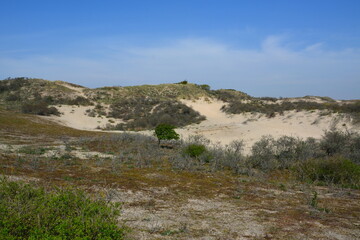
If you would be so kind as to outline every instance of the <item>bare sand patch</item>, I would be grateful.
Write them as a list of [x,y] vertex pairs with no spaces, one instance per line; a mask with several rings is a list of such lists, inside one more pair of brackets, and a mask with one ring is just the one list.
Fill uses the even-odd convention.
[[[222,101],[213,99],[208,100],[200,99],[198,100],[180,100],[185,104],[191,107],[202,115],[206,116],[206,120],[198,124],[194,124],[176,130],[181,136],[184,139],[191,135],[202,135],[210,140],[214,143],[225,145],[235,140],[244,140],[246,145],[246,151],[249,151],[250,147],[264,135],[270,135],[276,138],[284,135],[303,138],[313,137],[314,138],[321,138],[325,131],[335,127],[341,130],[348,131],[355,131],[359,132],[359,127],[353,126],[349,118],[342,114],[316,110],[310,111],[288,111],[271,118],[267,117],[263,114],[257,113],[229,114],[224,113],[221,109],[226,103]],[[84,130],[97,130],[100,128],[105,128],[108,123],[114,125],[123,122],[122,120],[100,116],[91,117],[86,114],[86,109],[93,109],[95,106],[73,106],[64,105],[56,107],[63,113],[60,117],[53,116],[49,118],[61,124],[74,128]],[[154,133],[151,131],[141,131],[141,133],[149,135]]]
[[66,105],[56,106],[56,107],[62,114],[59,116],[52,116],[45,118],[50,119],[63,125],[77,129],[84,130],[97,130],[101,128],[105,128],[107,124],[117,124],[123,122],[123,121],[114,118],[110,118],[103,116],[99,116],[91,117],[87,115],[86,110],[90,109],[91,110],[95,108],[94,106],[84,106]]
[[227,114],[221,111],[221,107],[227,103],[217,100],[206,101],[204,100],[191,101],[187,100],[181,101],[208,118],[199,124],[186,127],[177,131],[184,137],[194,134],[199,134],[204,136],[214,142],[219,142],[222,144],[227,144],[234,140],[240,139],[245,141],[246,145],[250,146],[264,135],[270,135],[276,138],[285,135],[303,138],[311,137],[316,138],[320,138],[323,134],[325,130],[329,130],[333,127],[344,130],[358,131],[357,127],[351,125],[350,120],[341,114],[326,114],[319,111],[287,111],[282,115],[278,114],[270,119],[263,114],[257,113],[231,114]]

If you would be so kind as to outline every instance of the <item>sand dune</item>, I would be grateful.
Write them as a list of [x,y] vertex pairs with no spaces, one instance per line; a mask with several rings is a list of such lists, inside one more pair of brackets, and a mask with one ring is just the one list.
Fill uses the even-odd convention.
[[262,114],[257,113],[253,114],[249,113],[232,115],[229,115],[221,111],[221,107],[226,103],[216,100],[206,101],[202,100],[192,101],[182,101],[208,118],[198,125],[192,125],[178,131],[185,137],[191,134],[199,134],[204,136],[214,142],[219,142],[223,144],[227,144],[234,140],[240,139],[244,140],[248,147],[264,135],[271,135],[275,137],[279,137],[285,135],[303,138],[312,137],[319,138],[323,135],[324,131],[334,127],[345,130],[358,131],[358,128],[351,125],[350,121],[347,117],[337,114],[322,115],[320,111],[300,111],[302,112],[290,111],[286,112],[282,115],[277,114],[274,118],[269,118]]
[[[275,137],[279,137],[285,135],[303,138],[311,137],[315,138],[319,138],[323,135],[324,131],[334,127],[344,130],[355,131],[359,131],[359,128],[352,125],[349,118],[340,114],[326,114],[320,111],[290,111],[286,112],[282,115],[277,114],[274,118],[267,118],[264,114],[254,113],[249,113],[229,115],[221,111],[221,107],[226,103],[214,99],[207,101],[201,99],[196,101],[182,100],[183,103],[191,107],[206,117],[206,120],[199,124],[195,124],[182,128],[176,130],[184,139],[190,135],[200,134],[215,143],[218,142],[223,145],[230,143],[231,141],[240,139],[246,141],[247,149],[256,141],[265,135],[271,135]],[[49,117],[53,120],[70,127],[86,130],[95,130],[99,127],[104,127],[112,121],[116,124],[122,121],[120,120],[103,117],[90,117],[85,113],[86,109],[91,109],[94,107],[72,106],[63,106],[58,107],[59,111],[64,114],[59,117]],[[143,131],[144,134],[152,134],[152,131]]]
[[66,126],[82,130],[99,130],[99,128],[104,128],[108,124],[115,124],[123,122],[122,120],[112,118],[102,117],[104,116],[98,117],[100,116],[91,117],[86,114],[86,109],[94,109],[94,106],[82,106],[66,105],[56,106],[56,108],[62,113],[61,116],[51,116],[46,118],[54,121]]

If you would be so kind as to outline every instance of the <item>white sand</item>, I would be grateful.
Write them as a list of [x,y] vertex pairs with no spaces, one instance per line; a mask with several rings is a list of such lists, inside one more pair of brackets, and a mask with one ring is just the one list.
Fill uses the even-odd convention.
[[[94,109],[94,106],[80,106],[66,105],[56,106],[56,107],[62,114],[61,116],[57,116],[45,117],[57,122],[63,125],[82,130],[96,130],[100,127],[101,128],[105,128],[107,124],[116,124],[123,122],[122,120],[111,118],[101,117],[95,116],[97,117],[91,117],[86,114],[86,109]],[[109,120],[114,122],[113,123],[109,122]]]
[[[268,118],[262,114],[253,114],[249,113],[232,115],[228,115],[221,111],[221,107],[227,103],[217,100],[206,101],[202,99],[197,101],[183,100],[181,101],[208,118],[199,124],[195,124],[176,130],[183,138],[193,135],[199,134],[209,139],[214,143],[218,142],[223,145],[227,144],[234,140],[244,140],[248,150],[251,145],[265,135],[271,135],[275,137],[279,137],[285,135],[303,138],[311,137],[320,138],[324,132],[334,126],[341,130],[359,131],[359,127],[352,126],[348,118],[338,114],[330,114],[322,116],[320,111],[305,111],[299,112],[293,111],[285,112],[283,116],[278,114],[272,118]],[[104,128],[109,122],[109,118],[103,117],[90,117],[85,114],[86,109],[93,109],[93,106],[68,106],[64,105],[60,107],[58,106],[59,111],[65,113],[59,117],[47,117],[67,126],[84,130],[94,130],[98,127]],[[116,124],[123,121],[116,119],[110,119]],[[144,134],[152,134],[152,131],[143,131]]]
[[226,103],[216,100],[209,102],[203,100],[191,101],[183,100],[182,102],[204,115],[208,119],[197,125],[192,125],[177,131],[184,137],[193,134],[199,134],[204,136],[214,142],[219,142],[222,144],[227,144],[234,140],[244,140],[248,148],[255,142],[260,139],[263,135],[271,135],[274,137],[279,137],[285,135],[303,138],[312,137],[319,138],[323,135],[324,131],[329,129],[334,126],[340,129],[347,130],[358,131],[358,129],[352,126],[347,118],[337,114],[320,116],[320,111],[305,111],[299,112],[293,111],[285,112],[283,116],[278,114],[273,118],[268,118],[262,114],[253,114],[249,113],[232,115],[228,115],[221,111],[221,107]]

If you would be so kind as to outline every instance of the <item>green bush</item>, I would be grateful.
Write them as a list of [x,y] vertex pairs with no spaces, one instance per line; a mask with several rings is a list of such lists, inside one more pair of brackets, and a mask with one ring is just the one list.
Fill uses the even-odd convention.
[[196,144],[191,144],[187,146],[186,146],[184,150],[184,154],[185,154],[191,157],[196,158],[200,156],[201,155],[206,152],[206,147],[204,145]]
[[19,93],[14,93],[16,94],[9,94],[5,99],[6,101],[10,101],[12,102],[17,101],[21,101],[21,97]]
[[54,107],[49,107],[47,103],[43,102],[30,102],[22,105],[21,109],[22,111],[22,113],[31,114],[41,115],[45,116],[54,115],[60,116],[60,112]]
[[188,84],[188,81],[186,80],[179,82],[176,84],[180,84],[184,85]]
[[343,132],[335,129],[325,132],[320,142],[320,147],[323,152],[328,156],[341,155],[350,160],[356,163],[360,164],[360,134],[353,132]]
[[[281,103],[276,103],[276,99],[267,97],[258,99],[254,98],[249,102],[242,102],[241,100],[246,98],[236,95],[230,91],[231,92],[225,92],[218,90],[213,92],[219,99],[229,103],[221,109],[223,111],[227,113],[236,114],[247,112],[256,112],[265,114],[269,115],[272,113],[282,113],[285,111],[295,110],[299,111],[324,110],[328,110],[334,112],[346,113],[350,115],[355,123],[360,123],[360,101],[358,100],[344,104],[340,104],[336,102],[330,100],[322,99],[328,102],[321,103],[306,101],[299,101],[295,102],[285,101]],[[271,101],[274,102],[270,104],[262,101]],[[251,99],[249,96],[248,99]]]
[[30,79],[22,77],[21,77],[19,78],[10,78],[0,81],[0,94],[1,92],[10,91],[16,91],[23,87],[28,85],[29,84],[28,80]]
[[201,115],[193,109],[178,101],[172,100],[141,99],[134,98],[126,100],[118,101],[110,106],[111,108],[110,117],[119,118],[129,122],[118,124],[114,129],[123,130],[134,130],[153,129],[158,125],[164,123],[178,127],[185,126],[192,123],[199,123],[205,119],[205,117]]
[[335,130],[330,130],[332,131],[325,131],[325,133],[322,139],[321,138],[320,146],[321,148],[327,155],[332,156],[338,154],[339,154],[343,151],[344,151],[347,146],[350,139],[350,135],[344,132],[339,131]]
[[163,140],[173,140],[171,139],[178,140],[179,138],[179,134],[176,133],[174,129],[176,127],[168,124],[159,124],[155,129],[155,134],[158,139],[158,143],[160,144],[160,141]]
[[315,140],[316,139],[308,138],[307,140],[303,140],[296,138],[288,136],[283,136],[277,139],[270,136],[263,136],[260,140],[254,143],[251,150],[251,154],[249,157],[249,162],[252,167],[260,169],[265,171],[277,169],[286,169],[290,167],[298,161],[300,161],[308,159],[325,155],[320,152],[319,145]]
[[327,184],[338,184],[345,187],[360,188],[360,166],[345,158],[338,156],[333,157],[320,159],[310,159],[306,161],[300,163],[294,168],[298,176],[302,180],[307,180],[313,182],[319,182]]
[[277,166],[275,158],[275,140],[273,137],[269,136],[263,136],[260,140],[254,143],[251,149],[251,154],[249,158],[249,162],[252,168],[258,168],[262,170],[270,170],[276,168]]
[[206,91],[210,91],[211,87],[210,86],[206,84],[201,84],[203,85],[198,85],[200,88]]
[[91,201],[83,192],[71,190],[58,190],[54,192],[47,192],[42,188],[35,188],[30,185],[16,182],[11,182],[3,178],[0,182],[0,239],[103,239],[123,239],[124,235],[124,230],[118,227],[116,219],[119,214],[119,205],[108,206],[104,200]]

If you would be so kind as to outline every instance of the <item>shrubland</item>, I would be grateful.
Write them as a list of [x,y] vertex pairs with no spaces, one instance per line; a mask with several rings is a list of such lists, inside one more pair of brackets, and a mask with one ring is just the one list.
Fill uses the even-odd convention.
[[[293,111],[291,110],[302,111],[327,110],[327,111],[337,113],[342,113],[350,115],[353,119],[355,124],[360,123],[360,100],[355,100],[350,102],[344,103],[337,103],[337,102],[328,100],[327,102],[303,101],[283,101],[279,103],[273,99],[270,100],[266,98],[266,100],[262,99],[254,99],[250,101],[245,102],[238,98],[239,99],[230,99],[227,104],[222,107],[223,111],[230,114],[238,114],[248,112],[253,112],[266,114],[269,117],[273,117],[277,114],[282,114],[286,111]],[[267,103],[270,101],[271,103]]]
[[[6,130],[12,131],[12,135],[22,133],[32,135],[31,139],[46,137],[47,141],[58,138],[66,140],[67,149],[82,149],[86,151],[95,151],[101,153],[114,155],[113,159],[104,161],[112,169],[125,169],[130,166],[142,168],[155,166],[187,171],[204,172],[230,171],[236,174],[252,175],[256,172],[270,174],[274,171],[290,171],[301,180],[307,179],[309,181],[322,182],[324,178],[313,178],[313,174],[306,174],[309,170],[303,167],[305,163],[320,163],[312,170],[324,171],[319,167],[338,163],[349,168],[360,165],[360,134],[347,132],[332,129],[324,132],[322,139],[303,139],[287,136],[283,136],[276,139],[270,136],[265,136],[254,143],[249,154],[244,154],[244,143],[240,139],[225,146],[212,143],[207,139],[201,136],[191,136],[187,139],[171,140],[171,149],[160,148],[157,137],[125,132],[114,134],[91,133],[71,129],[48,122],[30,121],[22,116],[4,111],[0,117],[0,127],[4,130],[3,137],[9,134]],[[21,165],[26,168],[33,165],[40,169],[42,165],[46,169],[50,166],[47,162],[48,157],[41,154],[36,158],[33,153],[31,158],[21,160]],[[347,185],[356,188],[360,188],[360,183],[357,176],[359,172],[353,171],[345,174],[354,174],[353,182],[345,182],[350,178],[345,178],[338,182],[334,177],[334,184]],[[65,152],[62,156],[57,156],[52,160],[61,159],[64,164],[69,161],[63,156],[69,155]],[[326,178],[326,184],[331,183],[331,178]],[[14,135],[9,138],[7,136],[4,140],[16,138]],[[166,137],[162,141],[166,145]],[[44,153],[35,149],[34,152]],[[77,158],[71,157],[75,162]]]
[[185,126],[194,123],[199,123],[206,118],[196,111],[186,105],[174,100],[166,100],[162,101],[154,99],[141,99],[137,99],[125,100],[116,102],[110,105],[111,109],[109,116],[115,118],[120,118],[127,121],[126,123],[122,123],[115,126],[114,129],[119,130],[133,130],[154,129],[158,125],[162,123],[170,124],[179,127]]
[[[358,170],[360,157],[359,144],[360,138],[359,134],[331,130],[324,133],[323,138],[318,141],[312,138],[304,139],[286,136],[276,139],[270,136],[265,136],[254,144],[249,155],[243,154],[244,143],[240,141],[235,141],[225,146],[214,144],[202,136],[191,136],[187,139],[179,140],[172,150],[165,150],[156,146],[156,138],[128,133],[119,134],[108,137],[82,139],[79,144],[90,150],[105,152],[118,152],[122,160],[121,164],[134,164],[139,167],[158,166],[164,164],[161,160],[162,156],[167,160],[165,165],[170,164],[171,168],[179,170],[213,172],[229,170],[236,174],[251,175],[258,171],[268,174],[274,171],[290,171],[300,180],[326,184],[336,184],[360,189],[360,174]],[[331,177],[313,177],[317,174],[322,175],[326,168],[333,168]],[[309,168],[303,167],[312,165],[311,172]]]
[[[109,226],[107,233],[124,234],[123,227],[115,227],[111,216],[105,217],[104,222],[96,221],[90,229],[86,219],[97,219],[105,213],[99,210],[98,215],[84,214],[90,218],[80,218],[74,213],[86,213],[82,206],[89,210],[98,207],[108,213],[117,210],[111,206],[113,201],[123,202],[127,209],[120,216],[126,214],[127,223],[139,233],[134,239],[140,238],[144,234],[150,234],[154,239],[166,236],[173,239],[190,239],[207,233],[200,231],[196,222],[217,219],[224,221],[229,218],[238,226],[242,220],[239,216],[246,216],[243,221],[250,221],[248,217],[255,211],[255,217],[261,226],[272,223],[272,228],[282,229],[291,222],[296,226],[307,227],[300,222],[321,224],[329,229],[341,227],[332,223],[341,219],[341,225],[353,233],[356,226],[351,225],[358,216],[357,190],[360,186],[359,171],[359,135],[355,133],[345,132],[332,129],[324,133],[321,139],[302,139],[286,136],[276,138],[265,136],[254,144],[249,154],[244,154],[244,141],[238,140],[225,146],[211,142],[202,136],[195,135],[185,139],[169,140],[173,148],[161,148],[156,137],[129,132],[117,133],[100,133],[81,131],[57,125],[35,116],[26,115],[0,110],[1,149],[0,154],[1,174],[39,180],[34,185],[45,185],[46,188],[29,186],[21,183],[11,194],[7,192],[3,209],[11,208],[8,215],[3,215],[7,224],[3,234],[18,232],[16,225],[28,230],[18,233],[24,236],[58,236],[65,233],[73,238],[96,233],[98,225]],[[178,222],[178,216],[169,210],[171,206],[175,212],[189,210],[185,221],[190,224],[182,226],[165,225],[158,228],[158,221],[173,217]],[[50,215],[54,219],[62,218],[66,215],[69,220],[65,223],[58,221],[62,227],[68,223],[80,230],[68,232],[64,229],[52,228],[47,234],[42,226],[52,226],[50,220],[44,216]],[[55,199],[61,198],[68,205],[77,209],[67,216],[66,209],[60,212],[45,210]],[[294,230],[284,237],[283,231],[270,230],[272,234],[280,239],[286,239],[294,234]],[[235,228],[215,221],[209,228],[223,229],[227,230]],[[15,209],[11,202],[18,206],[19,213],[28,212],[23,220],[15,213],[11,212]],[[68,191],[69,186],[82,189],[87,193],[72,190]],[[99,201],[106,204],[99,207],[98,203],[90,206],[90,202]],[[99,235],[90,235],[95,239],[107,239]],[[54,202],[62,209],[63,204],[60,200]],[[114,192],[121,192],[120,197],[114,196]],[[18,199],[29,199],[19,204]],[[44,195],[37,195],[37,191],[44,192]],[[17,234],[13,239],[21,239]],[[298,232],[305,233],[302,228]],[[219,235],[227,234],[222,231]]]
[[[194,100],[201,98],[219,99],[227,103],[223,108],[226,113],[259,112],[271,117],[289,110],[304,111],[321,110],[321,114],[341,113],[350,114],[356,122],[359,111],[359,101],[336,101],[330,98],[308,97],[298,99],[256,98],[235,90],[211,90],[209,85],[196,85],[185,81],[175,84],[148,85],[129,87],[110,87],[90,89],[68,83],[47,81],[39,79],[16,78],[0,81],[0,174],[22,179],[26,181],[37,180],[30,184],[0,179],[0,235],[1,239],[120,239],[125,238],[118,206],[113,202],[122,202],[128,209],[124,211],[126,222],[140,233],[134,240],[150,235],[157,239],[166,237],[174,239],[193,239],[198,236],[211,238],[215,236],[230,239],[242,236],[248,238],[247,232],[234,233],[233,229],[249,222],[249,230],[254,227],[252,214],[261,227],[267,226],[266,235],[251,235],[256,239],[288,239],[297,233],[300,240],[312,235],[315,226],[322,231],[344,227],[348,236],[353,237],[357,234],[359,214],[358,191],[360,187],[360,134],[332,129],[325,131],[321,139],[304,139],[288,136],[279,137],[265,136],[253,144],[248,154],[244,153],[245,143],[240,139],[224,146],[197,135],[177,140],[176,128],[205,120],[200,114],[181,103],[181,99]],[[94,106],[86,113],[93,116],[110,116],[124,120],[123,124],[110,127],[125,130],[153,129],[161,124],[170,125],[175,132],[162,138],[129,132],[115,133],[81,131],[58,125],[39,117],[18,113],[22,112],[41,115],[59,114],[53,107],[60,104]],[[172,218],[174,223],[182,218],[181,226],[166,225],[158,227],[159,222]],[[214,221],[209,226],[209,234],[203,228],[209,220]],[[176,214],[180,208],[184,214],[180,217]],[[313,239],[330,238],[326,235]]]
[[335,112],[350,115],[356,124],[360,122],[360,101],[356,100],[350,101],[336,101],[327,97],[308,97],[290,99],[269,97],[257,98],[237,90],[229,89],[212,90],[207,84],[199,85],[190,83],[186,80],[175,84],[148,85],[124,87],[106,87],[91,89],[69,83],[57,81],[53,82],[41,79],[23,78],[14,78],[0,81],[0,104],[11,110],[40,115],[60,115],[55,105],[109,106],[109,110],[94,108],[87,111],[88,116],[111,117],[121,119],[124,123],[117,125],[109,126],[108,129],[125,130],[135,130],[152,129],[160,123],[167,123],[180,127],[203,121],[205,117],[179,101],[183,99],[195,100],[200,98],[209,99],[218,99],[226,103],[222,109],[227,114],[238,114],[248,112],[256,112],[265,114],[269,117],[273,117],[277,114],[282,114],[286,111],[310,111],[319,110],[330,113]]
[[[209,96],[209,87],[205,85],[185,84],[171,84],[149,85],[126,87],[107,87],[95,89],[90,89],[80,86],[68,83],[57,81],[53,82],[40,79],[24,78],[15,78],[0,81],[0,104],[4,105],[7,109],[29,114],[42,115],[48,116],[61,114],[56,107],[58,105],[70,105],[95,106],[95,109],[88,109],[87,114],[90,116],[111,117],[123,120],[125,122],[116,126],[109,126],[108,129],[125,130],[131,130],[152,129],[160,123],[166,123],[174,125],[178,127],[201,122],[206,118],[179,101],[179,99],[190,99]],[[102,107],[105,105],[109,106],[109,112]]]

